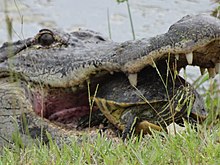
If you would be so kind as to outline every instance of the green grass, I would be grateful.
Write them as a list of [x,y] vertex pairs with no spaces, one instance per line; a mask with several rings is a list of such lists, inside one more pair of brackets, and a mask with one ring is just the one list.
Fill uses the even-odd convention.
[[203,128],[197,132],[189,128],[183,133],[173,136],[155,132],[152,136],[147,136],[138,140],[137,138],[133,138],[124,143],[121,141],[117,142],[112,139],[107,139],[99,135],[95,141],[89,140],[86,138],[80,143],[73,140],[71,145],[63,145],[60,149],[52,142],[49,146],[43,145],[37,146],[33,145],[23,149],[16,148],[12,149],[5,148],[1,151],[3,152],[0,158],[0,164],[66,164],[105,164],[109,165],[114,164],[182,164],[220,164],[220,130],[218,129],[219,125],[211,131]]

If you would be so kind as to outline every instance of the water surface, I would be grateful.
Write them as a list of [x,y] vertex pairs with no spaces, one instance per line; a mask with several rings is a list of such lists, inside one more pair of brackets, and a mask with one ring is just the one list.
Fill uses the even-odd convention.
[[[109,35],[107,13],[109,11],[112,39],[116,41],[123,41],[132,39],[130,24],[126,3],[119,4],[114,0],[47,0],[1,0],[0,5],[0,23],[0,42],[7,40],[7,32],[5,24],[5,11],[7,10],[8,14],[13,21],[13,27],[15,32],[12,39],[16,39],[23,36],[23,37],[32,36],[37,33],[39,29],[46,27],[60,28],[67,31],[75,30],[80,27],[82,28],[86,28],[101,32],[107,36]],[[149,37],[166,32],[170,25],[174,23],[185,15],[190,14],[210,13],[217,5],[209,0],[129,0],[136,37],[137,38]]]

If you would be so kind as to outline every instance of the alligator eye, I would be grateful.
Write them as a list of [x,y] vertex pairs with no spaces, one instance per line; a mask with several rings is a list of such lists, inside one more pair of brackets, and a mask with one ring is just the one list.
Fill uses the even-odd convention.
[[52,44],[55,40],[52,34],[48,33],[46,33],[42,34],[40,37],[39,35],[38,42],[38,43],[42,45],[43,46],[48,46]]

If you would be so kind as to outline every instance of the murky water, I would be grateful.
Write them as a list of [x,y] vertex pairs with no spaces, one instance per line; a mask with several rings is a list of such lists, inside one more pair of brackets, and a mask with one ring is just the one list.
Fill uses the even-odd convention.
[[[16,33],[13,34],[13,38],[16,39],[23,36],[23,37],[32,36],[38,32],[38,30],[44,27],[54,27],[63,29],[69,31],[82,27],[92,29],[101,32],[107,36],[109,35],[107,13],[109,11],[112,39],[116,41],[123,41],[132,39],[130,24],[126,3],[119,4],[114,0],[47,0],[0,0],[0,42],[7,40],[7,32],[5,24],[5,10],[7,10],[10,17],[13,21],[13,26]],[[209,0],[129,0],[135,30],[136,38],[149,37],[166,32],[169,26],[184,16],[188,14],[210,13],[217,5]]]
[[[0,44],[8,39],[5,20],[5,13],[7,13],[13,22],[13,40],[17,40],[17,39],[35,35],[41,28],[49,27],[58,28],[68,31],[74,30],[80,27],[85,28],[92,29],[100,32],[109,37],[108,20],[107,14],[109,10],[110,29],[112,39],[116,41],[123,41],[132,39],[129,17],[126,3],[119,4],[114,0],[0,0]],[[171,24],[175,23],[179,19],[188,14],[209,13],[218,5],[209,0],[129,0],[135,32],[136,38],[150,37],[166,32]],[[193,71],[193,73],[190,77],[194,79],[199,76],[198,69]]]

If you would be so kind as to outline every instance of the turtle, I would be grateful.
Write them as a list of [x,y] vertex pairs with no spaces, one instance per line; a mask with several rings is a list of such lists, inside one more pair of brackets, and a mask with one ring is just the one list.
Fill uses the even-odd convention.
[[201,123],[206,119],[207,115],[204,105],[203,100],[196,90],[180,76],[175,74],[174,72],[161,72],[150,65],[138,73],[138,83],[136,86],[132,86],[127,78],[124,74],[117,73],[106,78],[106,82],[100,84],[95,96],[92,97],[100,110],[108,120],[112,124],[119,130],[122,131],[122,139],[124,140],[133,132],[138,133],[143,132],[143,134],[151,133],[151,129],[159,131],[166,130],[166,127],[173,122],[182,125],[187,121],[192,124]]

